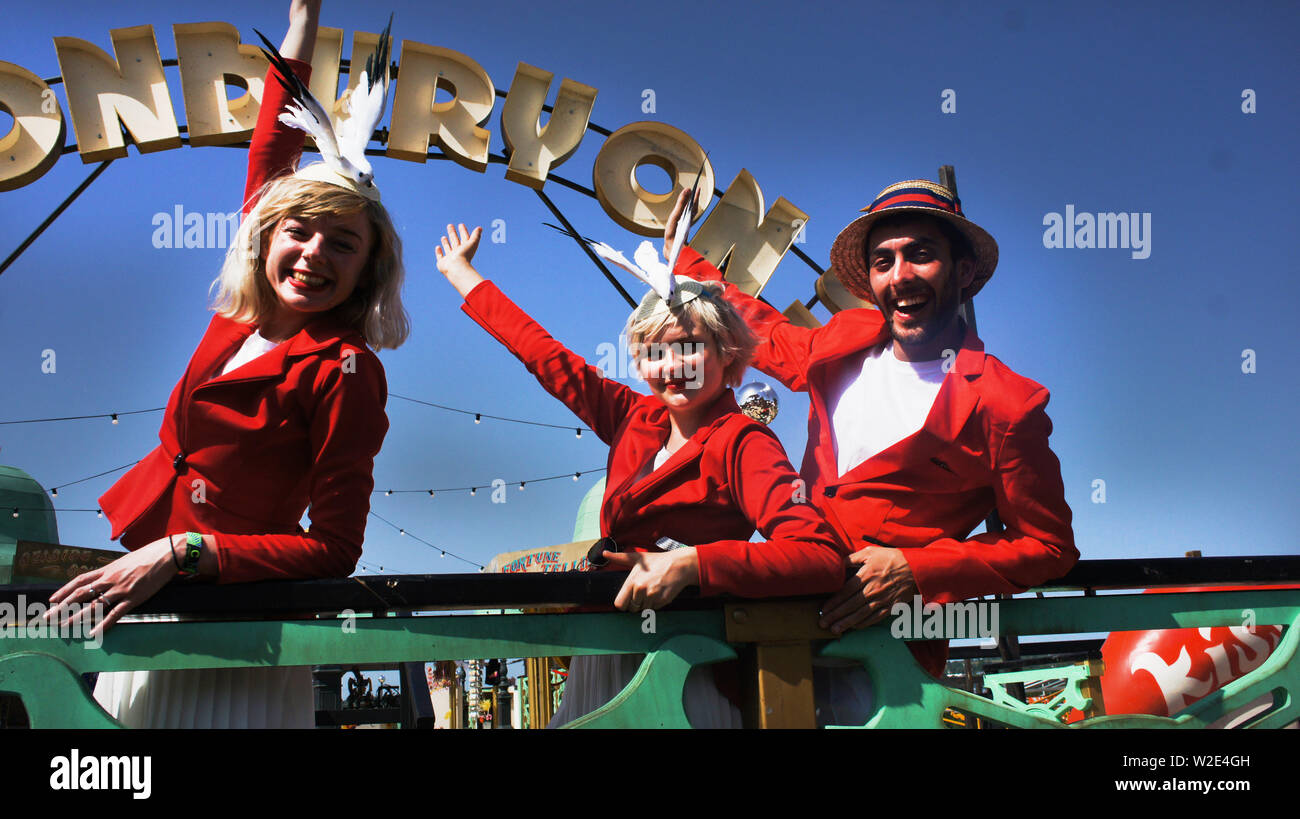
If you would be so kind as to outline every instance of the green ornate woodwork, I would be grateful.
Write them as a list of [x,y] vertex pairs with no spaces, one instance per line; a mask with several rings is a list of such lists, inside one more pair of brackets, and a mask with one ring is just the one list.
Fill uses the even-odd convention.
[[[1089,669],[1085,663],[1048,670],[1041,668],[984,675],[984,681],[992,693],[994,702],[999,705],[1056,720],[1062,722],[1071,708],[1085,713],[1093,704],[1092,698],[1085,693],[1084,687],[1090,678]],[[1046,703],[1023,703],[1008,692],[1007,686],[1019,683],[1030,683],[1047,677],[1065,678],[1065,687]]]
[[737,657],[733,649],[718,640],[698,635],[678,635],[669,639],[647,655],[637,673],[624,690],[604,706],[564,726],[570,728],[691,728],[684,710],[682,694],[687,676],[694,665],[709,664]]
[[[110,630],[99,648],[66,639],[9,636],[0,640],[0,690],[20,695],[34,727],[95,728],[116,726],[92,700],[78,675],[100,671],[294,665],[342,665],[488,657],[514,657],[632,653],[647,655],[637,675],[613,701],[570,727],[688,727],[681,703],[681,691],[690,668],[736,657],[736,650],[727,641],[722,605],[714,609],[657,611],[654,634],[642,630],[649,623],[633,613],[486,614],[275,620],[148,622],[123,623]],[[1029,728],[1203,727],[1264,694],[1273,694],[1275,709],[1254,723],[1259,727],[1278,727],[1300,718],[1300,663],[1295,659],[1300,630],[1300,590],[1260,589],[1254,590],[1025,598],[998,601],[1001,632],[1020,636],[1241,625],[1249,610],[1255,623],[1287,625],[1280,643],[1263,665],[1170,718],[1143,716],[1102,716],[1066,727],[1051,715],[1016,702],[994,701],[942,685],[918,667],[901,639],[892,638],[888,624],[812,644],[823,655],[860,661],[874,682],[875,710],[864,727],[940,727],[944,709],[952,707],[1006,726]],[[1067,675],[1038,669],[1036,677]]]

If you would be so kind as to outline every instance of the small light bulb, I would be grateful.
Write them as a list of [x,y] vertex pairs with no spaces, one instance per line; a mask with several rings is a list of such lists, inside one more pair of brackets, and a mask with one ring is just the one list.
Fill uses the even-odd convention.
[[476,488],[472,487],[471,486],[470,493],[472,496],[476,494]]
[[573,481],[577,482],[579,480],[581,473],[579,472],[575,472],[573,476]]
[[119,423],[117,414],[113,413],[111,416],[111,423],[115,425]]
[[521,481],[519,485],[519,488],[522,492],[525,488],[525,482]]
[[575,437],[580,439],[582,436],[582,430],[579,428],[575,428]]
[[392,495],[392,491],[391,489],[386,491],[386,496],[390,496]]
[[399,535],[403,536],[406,534],[404,529],[399,529]]
[[97,509],[97,518],[102,518],[102,511],[101,509]]
[[477,424],[481,423],[481,414],[477,413],[475,415],[475,423]]
[[52,497],[56,497],[58,496],[58,492],[57,487],[51,489],[51,493]]
[[19,516],[19,510],[16,508],[14,508],[12,513],[12,517],[14,518],[18,518]]
[[435,496],[435,491],[431,489],[429,491],[428,489],[428,494],[431,498]]

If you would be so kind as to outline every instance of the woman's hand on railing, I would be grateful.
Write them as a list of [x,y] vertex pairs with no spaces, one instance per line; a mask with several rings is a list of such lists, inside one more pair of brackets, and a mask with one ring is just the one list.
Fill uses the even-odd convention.
[[662,553],[644,552],[604,552],[610,567],[629,570],[629,574],[615,599],[615,606],[621,610],[636,611],[658,608],[671,603],[686,586],[699,584],[699,565],[695,547],[685,547]]
[[[178,574],[177,540],[184,541],[184,535],[173,535],[152,542],[104,566],[77,576],[51,595],[49,608],[43,617],[47,623],[60,625],[99,619],[89,633],[90,639],[97,639],[123,616],[151,597]],[[212,570],[211,545],[203,554],[207,561],[200,563],[200,574]],[[76,612],[71,608],[75,603],[81,607]]]

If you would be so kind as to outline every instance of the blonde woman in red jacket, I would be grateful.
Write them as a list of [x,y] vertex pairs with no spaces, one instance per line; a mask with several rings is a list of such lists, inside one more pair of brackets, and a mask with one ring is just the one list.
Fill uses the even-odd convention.
[[[618,543],[619,552],[605,552],[611,567],[630,572],[614,602],[622,610],[639,610],[667,605],[688,585],[698,585],[703,593],[755,597],[830,592],[843,584],[845,550],[821,515],[803,500],[802,484],[775,435],[764,425],[740,412],[729,386],[740,382],[756,342],[738,314],[721,297],[721,287],[682,279],[670,306],[651,290],[629,320],[626,335],[651,396],[609,379],[554,339],[470,265],[482,232],[450,227],[437,253],[439,269],[465,299],[463,310],[518,357],[550,393],[563,402],[610,447],[606,489],[601,511],[601,533]],[[575,658],[564,701],[553,724],[561,724],[603,704],[631,678],[639,659]],[[716,692],[708,675],[693,674],[687,689],[687,715],[697,727],[739,727],[739,712]],[[663,537],[687,546],[664,551],[656,545]],[[749,542],[756,529],[768,540]]]
[[[403,275],[400,241],[379,199],[313,166],[292,172],[304,135],[277,122],[288,96],[269,74],[250,151],[245,217],[216,284],[216,313],[167,405],[158,446],[101,497],[100,505],[129,554],[103,568],[77,577],[51,596],[52,604],[101,602],[106,615],[95,631],[102,632],[181,573],[225,583],[273,578],[345,577],[352,572],[360,553],[373,483],[371,468],[389,425],[384,410],[387,392],[383,367],[370,348],[395,348],[407,338],[408,320],[400,298]],[[95,695],[113,716],[133,727],[314,727],[310,668],[115,673],[102,675]],[[317,28],[320,0],[294,0],[282,53],[305,83]],[[298,522],[310,504],[312,526],[304,533]]]

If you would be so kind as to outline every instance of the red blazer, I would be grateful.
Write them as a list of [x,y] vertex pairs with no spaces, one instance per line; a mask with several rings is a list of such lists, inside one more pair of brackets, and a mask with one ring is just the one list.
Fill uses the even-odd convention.
[[[275,349],[218,378],[220,368],[256,328],[216,316],[212,321],[168,402],[160,433],[161,444],[100,497],[100,505],[112,524],[112,537],[131,550],[163,536],[191,531],[214,535],[220,582],[349,575],[359,558],[373,484],[371,469],[389,425],[384,411],[387,391],[383,367],[358,333],[324,316]],[[303,135],[275,122],[285,94],[270,76],[250,151],[248,191],[254,194],[265,180],[291,168]],[[312,529],[305,534],[298,523],[310,504]],[[300,77],[308,79],[306,64],[295,63]]]
[[[808,442],[800,473],[808,483],[811,497],[853,551],[874,544],[902,548],[925,602],[945,603],[987,594],[1017,592],[1063,575],[1078,559],[1058,461],[1047,443],[1052,424],[1044,411],[1050,394],[1042,386],[1018,375],[984,351],[981,341],[969,330],[921,430],[839,477],[830,416],[829,395],[848,367],[858,368],[867,352],[889,340],[889,332],[879,311],[870,308],[839,311],[824,328],[799,328],[774,309],[728,284],[724,296],[739,309],[760,340],[754,366],[795,390],[811,393]],[[683,250],[676,272],[704,280],[724,280],[719,270],[689,247]],[[1003,533],[966,536],[995,508],[1006,528]]]
[[[606,488],[601,513],[601,531],[624,547],[653,551],[656,539],[665,536],[697,548],[702,594],[728,593],[750,597],[830,592],[843,584],[845,550],[820,514],[808,503],[798,501],[798,478],[773,432],[740,412],[729,389],[715,402],[701,428],[657,470],[639,481],[637,476],[667,441],[670,429],[667,409],[660,400],[603,377],[601,372],[555,340],[487,280],[469,292],[462,309],[523,362],[545,388],[564,403],[610,447]],[[768,539],[765,543],[748,541],[756,528]]]

